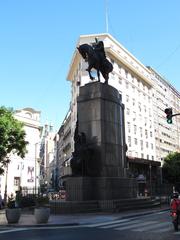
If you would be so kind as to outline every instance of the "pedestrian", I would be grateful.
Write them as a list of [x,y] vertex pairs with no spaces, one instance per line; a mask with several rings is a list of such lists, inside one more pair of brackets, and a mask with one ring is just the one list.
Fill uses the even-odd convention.
[[175,212],[176,216],[176,220],[175,218],[176,224],[175,229],[178,230],[178,226],[180,219],[180,205],[179,194],[178,192],[174,192],[172,198],[170,205],[171,211],[171,215],[172,217]]
[[15,203],[15,207],[18,207],[16,208],[21,207],[22,193],[22,188],[20,187],[21,188],[17,191],[16,192]]
[[3,201],[2,196],[0,191],[0,209],[2,209],[3,205]]

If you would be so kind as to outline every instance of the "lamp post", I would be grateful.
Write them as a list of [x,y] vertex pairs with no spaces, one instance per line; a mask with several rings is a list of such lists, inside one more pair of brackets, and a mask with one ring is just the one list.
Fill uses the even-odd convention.
[[4,198],[4,204],[6,207],[7,201],[7,187],[8,173],[8,164],[7,162],[6,170],[5,181],[5,185]]
[[37,192],[37,159],[38,161],[37,155],[37,151],[39,144],[39,142],[35,143],[35,195]]
[[149,171],[150,181],[150,195],[152,198],[152,172],[151,174],[152,167],[150,163],[149,167]]

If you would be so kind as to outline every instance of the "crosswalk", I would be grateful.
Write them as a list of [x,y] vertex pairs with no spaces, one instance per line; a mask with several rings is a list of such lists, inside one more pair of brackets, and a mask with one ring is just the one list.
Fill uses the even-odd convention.
[[101,223],[89,224],[88,227],[93,227],[101,229],[112,229],[118,231],[128,230],[129,231],[138,232],[165,233],[167,232],[172,233],[176,235],[180,235],[180,231],[176,232],[174,231],[172,223],[169,221],[159,222],[156,220],[152,220],[136,219],[130,218],[128,219],[122,219],[114,221]]

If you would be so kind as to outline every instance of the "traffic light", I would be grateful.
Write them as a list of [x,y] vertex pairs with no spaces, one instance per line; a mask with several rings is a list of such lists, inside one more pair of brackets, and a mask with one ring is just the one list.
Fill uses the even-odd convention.
[[166,108],[165,110],[167,121],[168,124],[172,124],[172,108]]

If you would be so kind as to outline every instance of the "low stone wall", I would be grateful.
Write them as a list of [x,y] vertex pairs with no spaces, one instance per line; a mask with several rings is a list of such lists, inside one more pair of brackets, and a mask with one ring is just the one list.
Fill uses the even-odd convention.
[[156,199],[144,198],[140,199],[134,198],[136,199],[125,199],[109,200],[89,201],[51,201],[50,204],[51,208],[51,212],[55,214],[63,213],[82,213],[101,212],[118,212],[136,209],[149,208],[157,207],[161,205],[160,199]]

